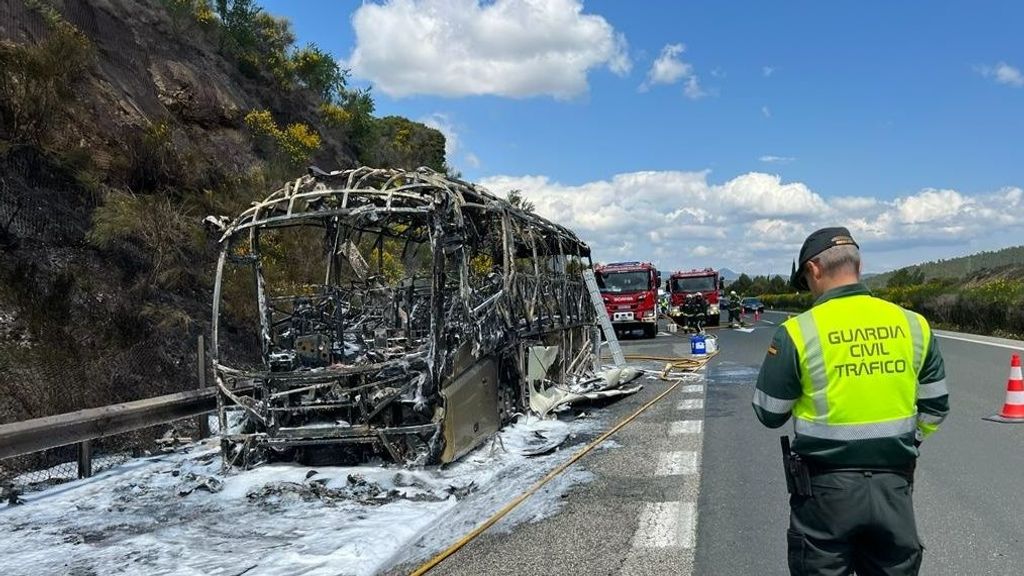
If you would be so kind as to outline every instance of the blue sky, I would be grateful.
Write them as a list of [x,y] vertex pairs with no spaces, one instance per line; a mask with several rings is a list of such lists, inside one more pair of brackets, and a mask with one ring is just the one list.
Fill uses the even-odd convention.
[[1024,74],[1023,5],[1012,2],[718,2],[530,0],[405,0],[366,2],[263,1],[266,10],[290,18],[301,42],[314,41],[352,68],[354,86],[373,86],[379,115],[399,114],[439,126],[450,136],[449,162],[470,179],[502,193],[509,187],[522,188],[544,216],[566,223],[593,245],[598,260],[651,259],[664,268],[713,265],[758,272],[786,271],[803,237],[819,225],[848,224],[863,245],[867,269],[876,270],[1024,242]]

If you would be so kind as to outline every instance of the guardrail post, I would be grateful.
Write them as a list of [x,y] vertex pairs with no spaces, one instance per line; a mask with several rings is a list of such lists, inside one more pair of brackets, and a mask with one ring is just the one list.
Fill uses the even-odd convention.
[[[206,388],[206,371],[205,348],[205,339],[203,333],[198,336],[198,349],[197,353],[198,365],[198,381],[199,389]],[[208,414],[201,414],[196,417],[199,438],[204,439],[210,437],[210,430]]]
[[92,476],[92,459],[91,440],[86,440],[78,443],[78,478],[88,478]]

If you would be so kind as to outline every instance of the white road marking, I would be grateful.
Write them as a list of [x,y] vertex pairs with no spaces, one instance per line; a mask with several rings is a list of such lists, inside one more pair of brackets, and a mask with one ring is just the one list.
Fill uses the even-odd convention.
[[746,333],[751,333],[755,330],[752,328],[735,328],[734,331]]
[[764,319],[761,320],[761,321],[768,324],[772,325],[776,324],[774,322]]
[[694,410],[703,409],[703,399],[699,398],[694,398],[692,399],[684,399],[680,401],[677,405],[677,410]]
[[684,434],[698,434],[702,432],[702,420],[683,420],[670,423],[669,436],[676,436]]
[[671,336],[673,335],[667,332],[660,332],[659,331],[658,336]]
[[693,548],[695,541],[696,504],[687,502],[660,502],[645,504],[640,514],[638,528],[632,540],[631,548],[667,548],[672,547]]
[[679,545],[687,549],[691,549],[695,547],[697,518],[697,507],[696,503],[685,502],[680,504],[679,527]]
[[935,332],[936,337],[967,342],[976,344],[996,347],[1014,350],[1024,350],[1024,344],[1017,346],[1010,345],[999,343],[956,336]]
[[698,453],[694,451],[677,451],[675,452],[664,452],[660,453],[655,473],[658,476],[683,475],[691,475],[696,474],[699,470]]
[[681,393],[703,393],[704,389],[704,385],[700,384],[689,385],[683,386],[680,390]]

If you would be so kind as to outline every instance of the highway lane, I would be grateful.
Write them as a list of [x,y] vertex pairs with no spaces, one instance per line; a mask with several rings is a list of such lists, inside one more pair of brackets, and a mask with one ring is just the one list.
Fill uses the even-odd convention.
[[[770,313],[751,331],[718,330],[721,353],[708,365],[703,387],[678,390],[615,436],[613,447],[593,452],[574,467],[591,473],[590,481],[568,491],[560,511],[547,519],[485,534],[434,570],[431,574],[643,574],[704,575],[787,574],[785,542],[788,508],[777,438],[791,427],[773,431],[760,426],[749,407],[754,381],[771,336],[785,315]],[[946,359],[953,412],[941,430],[925,444],[919,465],[915,495],[919,527],[927,549],[922,575],[1011,575],[1024,571],[1024,425],[997,424],[981,420],[1002,407],[1011,351],[1018,343],[949,333],[938,341]],[[663,335],[654,340],[628,340],[622,343],[626,352],[659,355],[684,354],[689,347],[683,337]],[[648,382],[643,392],[607,407],[609,423],[624,417],[665,388],[661,383]],[[700,421],[700,433],[673,434],[683,421]]]

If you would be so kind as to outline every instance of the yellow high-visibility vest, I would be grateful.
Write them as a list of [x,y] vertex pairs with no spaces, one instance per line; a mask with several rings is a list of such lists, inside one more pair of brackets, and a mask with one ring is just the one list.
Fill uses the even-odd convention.
[[918,373],[922,370],[930,337],[929,325],[920,315],[883,300],[866,295],[853,295],[829,300],[783,323],[796,347],[800,363],[802,394],[793,407],[796,435],[843,441],[900,436],[916,431]]

